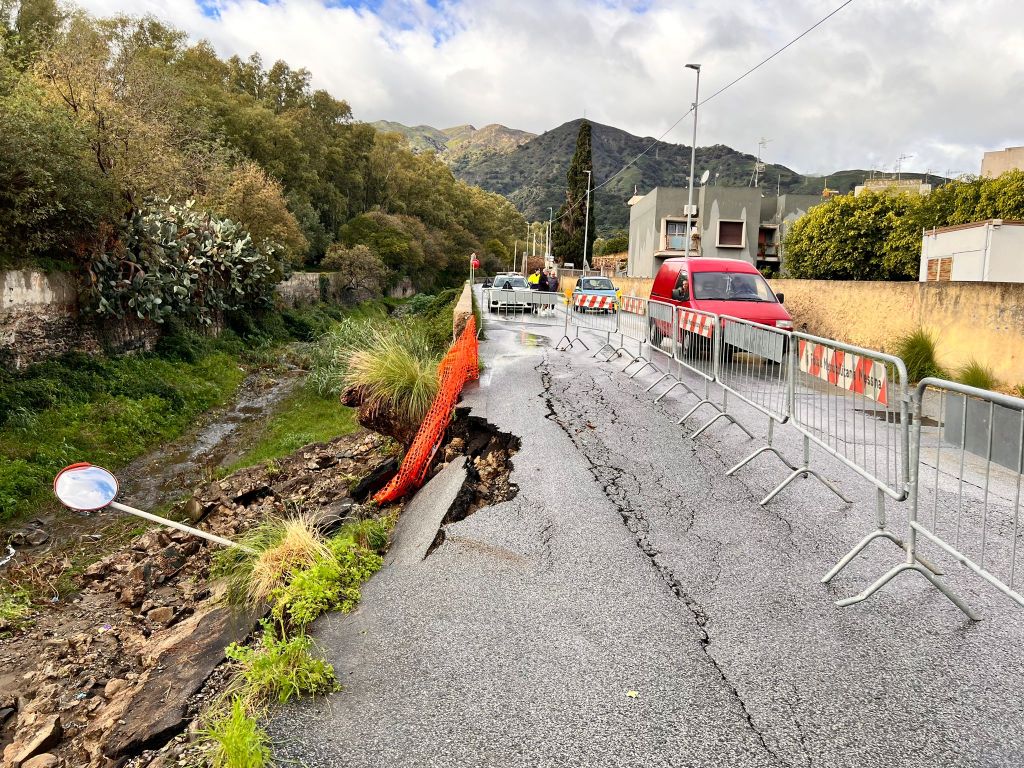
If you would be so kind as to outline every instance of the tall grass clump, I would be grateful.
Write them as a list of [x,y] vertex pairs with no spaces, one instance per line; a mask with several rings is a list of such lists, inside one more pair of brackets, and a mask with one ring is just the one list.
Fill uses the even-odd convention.
[[329,554],[328,547],[317,530],[315,522],[310,516],[299,515],[291,518],[269,518],[244,537],[241,542],[246,546],[220,550],[215,554],[214,575],[226,577],[228,584],[228,594],[234,600],[258,603],[269,599],[275,590],[281,587],[298,571],[311,566]]
[[958,370],[957,380],[963,384],[985,390],[994,390],[998,388],[1000,383],[990,368],[983,365],[975,359],[972,359]]
[[936,358],[936,341],[933,335],[922,327],[898,340],[896,353],[905,363],[910,381],[917,382],[928,377],[946,378],[946,373],[938,364]]
[[241,697],[234,696],[227,711],[212,718],[208,724],[200,733],[201,739],[212,747],[206,755],[212,768],[265,768],[272,765],[271,753],[268,734],[247,711]]
[[418,423],[425,417],[437,393],[439,385],[438,374],[439,359],[420,334],[410,329],[400,332],[374,331],[372,343],[365,348],[353,352],[349,358],[344,380],[348,386],[360,388],[363,392],[363,402],[369,409],[390,412],[412,423]]

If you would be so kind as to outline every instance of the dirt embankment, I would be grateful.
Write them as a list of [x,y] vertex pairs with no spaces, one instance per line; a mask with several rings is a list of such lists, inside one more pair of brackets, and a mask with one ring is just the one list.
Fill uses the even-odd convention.
[[[219,694],[226,645],[249,635],[258,617],[223,600],[219,583],[210,580],[211,548],[204,542],[178,532],[153,529],[89,567],[76,580],[80,591],[69,599],[39,606],[27,625],[0,639],[0,740],[5,768],[156,766],[172,766],[186,746],[183,736],[207,702]],[[396,466],[393,443],[374,433],[363,432],[307,447],[276,463],[247,469],[200,487],[182,508],[202,528],[232,539],[269,514],[284,515],[300,510],[320,515],[326,528],[367,513],[361,502],[392,475]],[[68,567],[59,554],[20,558],[4,572],[7,578],[43,586]]]

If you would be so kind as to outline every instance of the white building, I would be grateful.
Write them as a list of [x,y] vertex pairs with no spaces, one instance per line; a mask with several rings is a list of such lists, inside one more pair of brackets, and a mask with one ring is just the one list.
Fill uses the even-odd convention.
[[993,219],[973,223],[926,230],[923,235],[919,276],[919,282],[954,281],[1010,282],[1024,283],[1024,221]]

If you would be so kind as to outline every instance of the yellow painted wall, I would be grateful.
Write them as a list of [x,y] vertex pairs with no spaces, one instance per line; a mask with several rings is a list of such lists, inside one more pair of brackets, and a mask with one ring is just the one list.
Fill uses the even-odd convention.
[[[944,283],[789,280],[769,280],[775,291],[785,294],[785,305],[793,316],[797,329],[869,348],[894,353],[899,338],[922,327],[932,332],[936,338],[938,362],[952,374],[972,359],[991,369],[1006,389],[1024,383],[1024,283],[948,282]],[[649,296],[653,279],[615,277],[612,282],[626,295]],[[562,277],[561,290],[571,290],[577,278]]]
[[936,336],[938,362],[952,373],[973,358],[992,370],[1005,388],[1024,383],[1024,284],[1012,283],[950,282],[945,283],[770,280],[774,290],[785,294],[785,305],[793,316],[797,329],[874,349],[893,352],[900,337],[922,326]]

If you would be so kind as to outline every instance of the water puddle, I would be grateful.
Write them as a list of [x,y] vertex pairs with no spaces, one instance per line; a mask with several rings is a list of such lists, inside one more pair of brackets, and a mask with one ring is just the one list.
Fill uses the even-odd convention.
[[13,559],[16,553],[15,549],[8,544],[6,548],[7,552],[0,560],[0,567],[4,566]]

